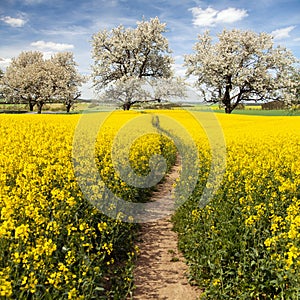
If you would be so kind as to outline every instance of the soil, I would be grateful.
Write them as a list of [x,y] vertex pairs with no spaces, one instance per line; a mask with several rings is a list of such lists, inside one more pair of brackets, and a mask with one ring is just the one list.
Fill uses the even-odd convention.
[[[133,300],[146,300],[150,299],[161,300],[191,300],[198,299],[202,291],[196,286],[191,285],[188,281],[188,267],[183,256],[179,251],[177,247],[178,241],[177,235],[172,229],[173,227],[170,214],[165,217],[154,221],[141,224],[141,229],[138,244],[140,251],[134,272],[135,284],[136,288],[133,293]],[[167,176],[165,181],[158,185],[158,189],[153,195],[151,201],[158,201],[167,200],[166,202],[174,201],[172,196],[173,184],[179,175],[180,169],[180,161],[177,160],[175,165]]]

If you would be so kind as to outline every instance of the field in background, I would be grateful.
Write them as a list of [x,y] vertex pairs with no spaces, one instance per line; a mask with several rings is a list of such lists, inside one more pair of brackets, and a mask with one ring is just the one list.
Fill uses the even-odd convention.
[[[297,110],[295,111],[290,110],[286,109],[276,109],[266,110],[262,109],[260,105],[246,105],[244,109],[236,109],[230,114],[237,115],[242,115],[273,116],[300,116],[300,111]],[[205,106],[194,103],[190,106],[185,107],[189,110],[194,111],[199,111],[207,109],[211,110],[217,113],[225,114],[224,108],[221,108],[217,105],[209,105]]]
[[[172,110],[183,109],[194,111],[212,110],[217,113],[225,113],[224,108],[220,108],[219,105],[205,105],[197,103],[192,102],[192,103],[179,102],[177,103],[154,104],[146,106],[146,107],[142,105],[133,107],[133,110],[161,109],[168,109]],[[300,111],[294,111],[281,109],[263,110],[260,105],[245,105],[244,109],[235,109],[232,114],[252,115],[271,116],[300,116]],[[95,101],[85,101],[76,103],[69,113],[74,114],[81,113],[86,110],[95,111],[99,111],[122,110],[119,104],[113,103],[99,103]],[[0,104],[0,113],[21,113],[30,112],[27,106],[23,104]],[[46,104],[44,105],[42,113],[64,113],[65,109],[64,105],[57,103],[50,104]],[[38,109],[34,108],[34,112],[36,113]]]
[[[88,100],[86,101],[78,102],[74,104],[70,111],[71,114],[78,113],[80,113],[88,109],[91,110],[100,111],[104,111],[116,108],[117,107],[113,102],[112,104],[108,103],[99,103],[94,101],[90,101]],[[29,112],[29,110],[28,105],[22,104],[4,104],[0,102],[0,113],[22,113]],[[60,103],[48,103],[43,106],[42,113],[53,112],[57,112],[62,113],[66,112],[66,109],[64,105]],[[36,114],[37,110],[37,107],[34,107],[34,111]]]

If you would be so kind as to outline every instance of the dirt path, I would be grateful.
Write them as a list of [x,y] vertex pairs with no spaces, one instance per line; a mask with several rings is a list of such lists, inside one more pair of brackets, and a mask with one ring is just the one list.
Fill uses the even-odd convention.
[[[134,273],[136,289],[133,294],[133,300],[146,300],[150,299],[163,300],[193,300],[198,299],[201,292],[198,288],[189,284],[187,277],[188,268],[182,255],[177,248],[177,234],[172,229],[172,224],[170,220],[170,216],[148,223],[141,224],[140,240],[138,244],[140,252]],[[175,180],[179,175],[180,165],[178,161],[167,176],[166,181],[159,185],[151,200],[157,200],[166,199],[168,202],[172,200],[172,186]]]

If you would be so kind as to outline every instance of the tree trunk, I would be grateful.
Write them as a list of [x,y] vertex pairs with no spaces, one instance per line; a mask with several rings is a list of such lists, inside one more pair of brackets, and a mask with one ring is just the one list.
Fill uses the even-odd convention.
[[226,88],[223,99],[222,101],[225,106],[225,113],[230,114],[232,112],[233,108],[231,104],[230,93],[231,88],[231,84],[227,84],[226,87]]
[[231,75],[228,75],[227,78],[227,80],[224,96],[222,101],[225,106],[225,112],[226,114],[230,114],[234,108],[231,104],[231,101],[230,92],[232,88],[231,77]]
[[229,107],[225,106],[225,113],[227,114],[231,114],[232,110],[230,106]]
[[41,102],[37,102],[38,112],[38,114],[41,114],[43,105],[45,103]]
[[123,110],[126,111],[130,110],[130,108],[132,104],[133,103],[127,102],[126,101],[123,105]]
[[31,102],[29,102],[29,106],[30,112],[32,112],[34,108],[34,106],[35,104]]
[[222,102],[225,106],[225,112],[226,114],[230,114],[232,112],[233,108],[231,104],[230,96],[228,92],[227,94],[225,91],[224,97]]
[[66,105],[66,112],[69,113],[72,106],[72,105],[73,104],[69,103],[67,104]]
[[74,104],[76,99],[78,98],[80,94],[78,94],[75,98],[71,97],[71,96],[67,98],[65,102],[66,112],[69,113],[71,109]]

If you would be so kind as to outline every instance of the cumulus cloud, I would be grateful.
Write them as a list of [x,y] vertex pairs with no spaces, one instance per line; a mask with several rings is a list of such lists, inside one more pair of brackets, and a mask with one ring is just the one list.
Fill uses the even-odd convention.
[[47,42],[41,40],[39,41],[38,41],[31,43],[31,46],[35,47],[39,49],[45,49],[57,51],[62,51],[69,50],[74,48],[74,45],[70,44],[61,43]]
[[9,16],[5,16],[0,19],[0,20],[9,25],[9,26],[16,27],[23,27],[27,21],[25,19],[21,18],[14,18]]
[[10,58],[1,58],[0,56],[0,66],[1,68],[5,68],[10,64],[11,60]]
[[219,10],[219,11],[211,7],[205,8],[207,9],[203,9],[200,7],[194,7],[190,9],[192,11],[193,17],[193,23],[195,26],[204,27],[212,27],[219,23],[233,23],[242,19],[248,16],[247,10],[234,8],[229,7],[229,8],[223,10]]
[[271,34],[275,40],[278,40],[290,37],[290,32],[296,27],[294,26],[289,26],[289,27],[278,29],[271,32]]

